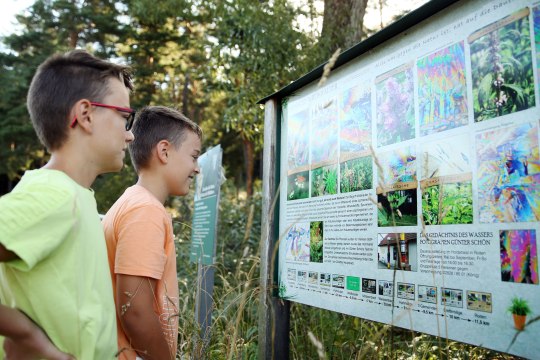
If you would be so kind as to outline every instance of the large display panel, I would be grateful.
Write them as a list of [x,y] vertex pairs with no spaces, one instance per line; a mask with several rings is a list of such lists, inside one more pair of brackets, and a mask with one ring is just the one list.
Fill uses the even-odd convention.
[[[279,220],[279,294],[289,300],[535,359],[540,353],[540,320],[540,290],[538,270],[538,243],[540,235],[539,79],[540,53],[540,3],[525,0],[461,1],[332,72],[324,86],[308,85],[282,102]],[[522,325],[512,311],[519,313],[525,307],[530,310]]]

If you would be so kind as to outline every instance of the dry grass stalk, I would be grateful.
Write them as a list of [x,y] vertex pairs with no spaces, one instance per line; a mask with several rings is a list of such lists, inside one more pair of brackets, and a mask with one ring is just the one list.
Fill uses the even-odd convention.
[[319,87],[326,83],[331,71],[335,64],[338,58],[342,48],[338,48],[333,54],[325,65],[323,69],[323,73],[320,80],[319,79],[318,87]]

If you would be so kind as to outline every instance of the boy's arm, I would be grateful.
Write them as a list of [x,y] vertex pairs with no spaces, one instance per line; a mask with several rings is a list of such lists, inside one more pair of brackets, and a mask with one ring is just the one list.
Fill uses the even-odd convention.
[[13,252],[7,249],[0,243],[0,262],[5,262],[18,259],[19,257]]
[[116,288],[118,303],[116,304],[118,313],[122,327],[131,344],[131,348],[135,350],[143,359],[172,359],[168,343],[163,332],[158,315],[154,311],[154,303],[156,301],[156,280],[148,277],[116,274],[117,284]]
[[0,335],[5,336],[4,345],[4,349],[7,358],[14,359],[21,359],[21,360],[42,358],[52,360],[75,360],[72,356],[59,351],[52,343],[41,329],[25,315],[16,309],[0,305]]

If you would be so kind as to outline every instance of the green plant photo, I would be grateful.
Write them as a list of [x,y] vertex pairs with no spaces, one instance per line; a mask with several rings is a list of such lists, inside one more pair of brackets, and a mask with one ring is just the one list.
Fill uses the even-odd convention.
[[512,300],[511,304],[508,308],[507,310],[511,313],[517,315],[525,316],[531,313],[531,310],[528,303],[525,299],[518,297],[513,297]]

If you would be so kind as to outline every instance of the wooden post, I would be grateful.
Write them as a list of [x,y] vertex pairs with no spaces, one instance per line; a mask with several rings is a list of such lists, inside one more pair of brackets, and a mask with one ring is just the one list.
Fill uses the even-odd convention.
[[278,102],[274,99],[270,99],[265,104],[264,136],[263,169],[262,230],[260,248],[261,261],[260,276],[260,294],[259,317],[259,359],[273,359],[285,360],[289,359],[289,332],[290,302],[279,299],[276,295],[277,280],[273,274],[277,274],[277,262],[274,263],[274,252],[278,237],[278,206],[273,207],[273,203],[276,199],[277,193],[277,182],[279,178],[279,171],[278,167],[279,161],[279,152],[278,141],[280,121],[278,117]]

